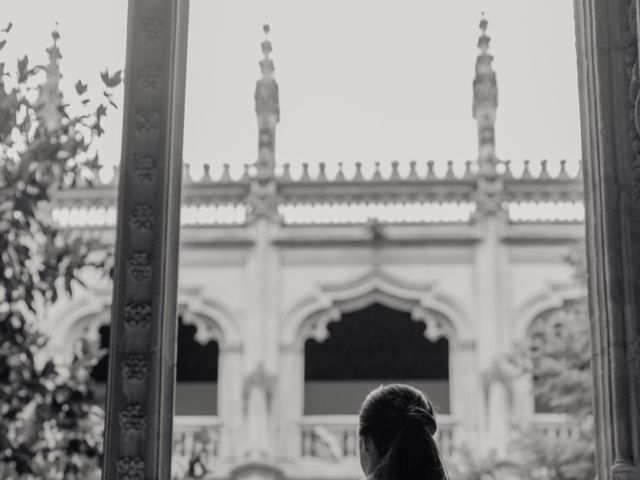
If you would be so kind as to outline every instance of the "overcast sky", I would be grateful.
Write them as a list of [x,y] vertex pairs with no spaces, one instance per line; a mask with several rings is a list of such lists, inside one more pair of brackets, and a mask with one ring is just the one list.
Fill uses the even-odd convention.
[[[257,130],[253,103],[265,14],[272,27],[273,57],[280,89],[281,121],[277,131],[276,156],[279,163],[364,163],[418,160],[422,164],[428,160],[462,162],[476,157],[476,127],[471,115],[472,88],[480,12],[486,11],[499,91],[499,106],[496,130],[497,155],[504,159],[566,159],[572,163],[580,157],[580,139],[573,12],[571,0],[341,0],[191,0],[184,160],[192,164],[196,175],[205,161],[215,166],[227,161],[238,167],[256,160]],[[126,36],[126,0],[4,0],[3,18],[14,23],[7,46],[0,53],[0,60],[14,66],[16,58],[26,53],[36,62],[44,61],[52,29],[60,31],[65,89],[72,96],[72,85],[79,77],[100,91],[99,71],[107,67],[112,71],[123,68]],[[120,157],[121,111],[110,115],[106,135],[100,146],[103,163],[113,165]]]

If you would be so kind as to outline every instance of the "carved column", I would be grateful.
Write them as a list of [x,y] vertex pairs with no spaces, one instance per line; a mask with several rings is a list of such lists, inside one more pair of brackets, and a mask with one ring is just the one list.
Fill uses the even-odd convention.
[[115,273],[111,325],[111,349],[108,385],[103,479],[140,478],[166,480],[170,479],[177,317],[176,306],[182,142],[186,56],[188,4],[186,0],[130,0],[129,5],[122,159],[120,169]]
[[584,165],[589,274],[590,316],[592,338],[598,466],[599,478],[640,479],[639,365],[640,347],[638,340],[638,302],[640,295],[640,88],[638,73],[638,21],[636,0],[575,0]]
[[[494,397],[494,404],[498,402],[497,398],[506,394],[500,385],[494,387],[488,379],[495,362],[506,352],[509,347],[504,340],[505,320],[502,306],[504,299],[500,296],[505,286],[504,272],[502,268],[503,250],[502,237],[506,216],[504,211],[486,211],[475,220],[482,232],[482,241],[475,246],[474,259],[474,289],[475,293],[474,314],[477,331],[476,357],[477,369],[483,377],[483,395],[477,400],[480,405],[481,423],[481,435],[491,440],[481,443],[482,454],[505,451],[508,439],[500,435],[488,436],[494,425],[508,422],[508,412],[490,408],[490,397]],[[506,404],[507,399],[502,397],[499,401]]]

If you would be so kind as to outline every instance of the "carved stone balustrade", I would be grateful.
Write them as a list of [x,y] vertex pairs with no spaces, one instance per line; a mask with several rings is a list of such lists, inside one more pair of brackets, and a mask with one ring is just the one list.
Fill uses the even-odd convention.
[[[316,415],[303,417],[299,422],[300,450],[296,456],[303,471],[307,466],[310,471],[321,466],[345,473],[359,474],[357,416],[353,415]],[[222,432],[223,426],[220,418],[213,416],[178,416],[174,418],[173,451],[173,471],[176,478],[189,478],[188,474],[195,475],[214,474],[222,468],[226,468],[222,456]],[[566,439],[578,439],[585,426],[566,414],[535,414],[526,421],[524,427],[529,428],[552,441]],[[453,459],[457,453],[456,434],[456,421],[448,415],[439,415],[436,439],[444,459]]]
[[222,425],[220,419],[214,416],[178,416],[174,418],[173,440],[172,477],[179,478],[200,478],[206,472],[212,472],[218,465],[221,455],[221,437]]
[[585,425],[568,415],[555,413],[543,414],[538,413],[534,415],[530,420],[530,426],[537,434],[541,435],[550,440],[575,440],[580,437]]
[[[505,197],[508,202],[535,201],[544,201],[551,202],[566,201],[571,202],[582,201],[583,195],[583,190],[582,175],[580,171],[572,177],[566,170],[565,163],[563,160],[559,173],[554,176],[549,175],[545,167],[541,167],[539,176],[533,176],[526,168],[519,177],[514,177],[509,169],[504,177],[504,185]],[[545,161],[541,161],[542,165],[546,165]]]
[[[300,461],[312,464],[324,463],[344,468],[352,467],[359,469],[358,456],[358,433],[357,428],[358,420],[357,416],[349,415],[318,415],[303,417],[300,421]],[[447,415],[438,415],[438,431],[435,437],[444,458],[450,458],[454,451],[455,429],[455,420]]]
[[[468,223],[487,211],[481,210],[477,213],[476,203],[484,188],[491,188],[490,194],[507,213],[510,222],[536,222],[540,223],[579,222],[584,220],[582,174],[569,175],[565,161],[561,161],[559,173],[550,174],[543,159],[537,175],[532,174],[527,160],[524,169],[518,176],[512,172],[509,161],[503,161],[504,169],[495,179],[479,178],[475,162],[466,162],[464,171],[456,175],[451,162],[447,162],[446,171],[437,175],[434,161],[427,162],[419,173],[416,162],[410,162],[407,169],[402,169],[398,162],[392,162],[386,170],[377,165],[371,174],[363,174],[361,165],[357,165],[354,174],[346,175],[341,166],[335,174],[328,175],[324,162],[311,170],[306,164],[299,175],[292,176],[290,166],[284,163],[270,185],[259,199],[265,206],[273,205],[283,225],[333,225],[366,224],[373,218],[380,223]],[[256,180],[252,167],[247,166],[244,176],[236,177],[231,176],[229,165],[225,164],[220,172],[212,177],[210,166],[204,164],[203,173],[184,181],[182,199],[182,225],[189,227],[241,226],[252,220],[249,213],[253,207],[252,185]],[[85,185],[55,193],[53,209],[54,218],[62,227],[91,229],[112,228],[115,224],[116,186],[111,182],[92,186]]]

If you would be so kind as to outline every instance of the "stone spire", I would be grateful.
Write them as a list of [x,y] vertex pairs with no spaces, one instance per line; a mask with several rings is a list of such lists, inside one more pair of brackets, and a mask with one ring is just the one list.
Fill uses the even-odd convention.
[[477,121],[478,129],[478,160],[481,175],[494,175],[497,161],[495,154],[495,124],[498,101],[498,92],[495,72],[492,67],[493,56],[489,52],[490,37],[486,33],[488,22],[483,13],[479,25],[481,32],[478,42],[479,53],[476,61],[475,76],[473,83],[473,118]]
[[60,127],[62,120],[62,114],[60,110],[63,98],[59,85],[62,76],[60,70],[59,62],[62,57],[57,42],[59,38],[58,31],[52,32],[53,45],[46,50],[50,59],[44,68],[46,73],[45,81],[39,87],[39,94],[35,104],[38,112],[38,116],[42,122],[49,131],[54,131]]
[[266,38],[261,44],[263,58],[259,63],[262,76],[256,83],[255,96],[255,108],[259,130],[258,157],[256,164],[257,176],[258,180],[263,181],[274,177],[275,163],[275,130],[280,117],[278,84],[274,78],[274,63],[270,56],[272,45],[268,38],[270,26],[266,23],[263,27]]

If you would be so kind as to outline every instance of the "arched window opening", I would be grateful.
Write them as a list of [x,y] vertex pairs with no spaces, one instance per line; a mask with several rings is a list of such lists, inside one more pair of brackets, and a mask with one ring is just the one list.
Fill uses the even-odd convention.
[[429,396],[440,413],[449,413],[449,347],[447,338],[441,338],[434,342],[425,337],[426,324],[412,320],[410,313],[396,310],[376,303],[359,310],[342,314],[341,320],[328,325],[329,337],[321,343],[312,338],[305,342],[305,376],[304,413],[308,415],[327,414],[354,414],[358,412],[361,403],[367,393],[382,383],[402,382],[414,385]]
[[[177,380],[175,394],[175,415],[217,415],[218,409],[218,396],[217,392],[219,345],[214,339],[202,344],[196,340],[197,326],[184,323],[182,316],[178,316],[177,362],[176,373]],[[101,401],[105,402],[109,358],[107,353],[97,363],[92,370],[91,377],[98,382],[97,394]],[[110,325],[103,325],[99,328],[100,340],[100,349],[108,350],[110,341]]]
[[529,348],[532,361],[532,375],[535,413],[561,413],[576,414],[578,410],[589,410],[591,406],[591,383],[589,329],[586,298],[566,302],[562,308],[551,310],[543,313],[534,320],[528,330]]

